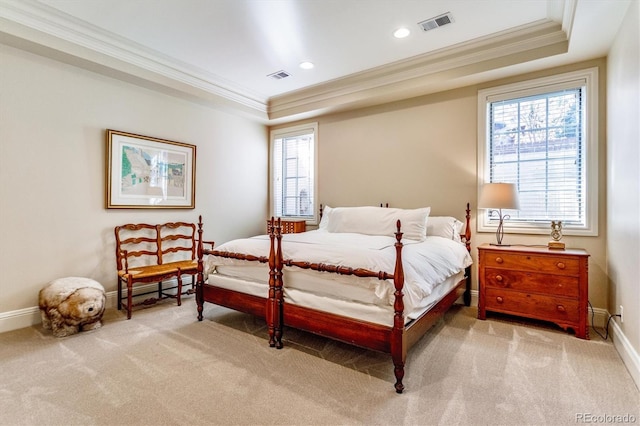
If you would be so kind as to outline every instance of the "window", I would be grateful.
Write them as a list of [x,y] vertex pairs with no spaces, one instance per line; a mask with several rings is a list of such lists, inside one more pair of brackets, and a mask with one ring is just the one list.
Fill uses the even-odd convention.
[[317,223],[317,208],[316,204],[317,184],[316,174],[317,142],[317,123],[310,124],[271,131],[271,214],[276,217],[292,219],[303,219],[313,224]]
[[[563,222],[563,233],[570,235],[597,235],[598,162],[597,157],[597,68],[586,70],[504,86],[479,91],[478,102],[479,144],[478,148],[479,192],[484,183],[501,182],[516,184],[521,209],[504,212],[510,215],[508,232],[549,234],[551,220]],[[481,210],[478,215],[478,231],[494,231],[499,220],[487,210]]]

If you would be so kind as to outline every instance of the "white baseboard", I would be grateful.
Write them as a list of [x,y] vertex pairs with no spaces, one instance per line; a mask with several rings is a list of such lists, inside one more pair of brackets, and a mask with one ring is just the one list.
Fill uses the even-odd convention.
[[640,388],[640,355],[631,344],[616,321],[612,321],[611,324],[613,344],[630,374],[639,390]]
[[36,306],[3,313],[0,313],[0,333],[11,331],[27,327],[41,323],[41,316],[39,308]]
[[[156,283],[152,283],[135,287],[134,296],[132,297],[142,297],[141,293],[150,293],[157,292],[158,286]],[[107,301],[106,306],[108,308],[117,308],[117,291],[106,292]],[[168,289],[177,285],[177,282],[174,280],[169,280],[164,282],[165,286],[163,288]],[[171,290],[162,290],[166,293],[171,294],[175,294],[176,288]],[[123,297],[127,297],[127,292],[125,288],[123,291]],[[187,288],[190,288],[191,284],[187,284]]]
[[593,322],[592,319],[592,312],[590,307],[588,310],[588,316],[587,321],[590,326],[596,325],[594,326],[601,328],[605,328],[607,321],[609,317],[609,313],[606,309],[596,308],[593,309]]
[[[623,362],[627,368],[637,387],[640,388],[640,356],[631,344],[619,326],[614,320],[608,325],[611,327],[613,343]],[[8,312],[0,313],[0,333],[6,332],[32,326],[41,323],[41,318],[38,306]],[[610,315],[608,311],[604,309],[595,308],[593,311],[593,321],[597,327],[604,328]],[[117,304],[117,291],[106,292],[107,302],[107,308],[116,308]],[[150,285],[141,286],[136,289],[137,291],[146,292],[157,290],[157,284],[148,284]],[[471,295],[471,306],[477,306],[478,294],[477,290],[472,290]],[[590,309],[588,319],[591,325],[591,310]]]
[[[0,313],[0,333],[39,324],[41,320],[39,309],[37,306],[4,313]],[[597,327],[604,328],[609,317],[608,311],[604,309],[595,308],[593,321]],[[116,308],[117,304],[117,291],[106,292],[107,302],[107,308]],[[157,289],[157,284],[150,284],[136,287],[136,292],[150,292]],[[478,294],[477,290],[471,290],[471,306],[477,306],[478,300]],[[591,325],[591,311],[589,310],[588,320]],[[623,334],[617,325],[614,323],[618,329],[618,333]],[[167,285],[174,284],[168,280]],[[126,297],[126,289],[123,293]],[[461,297],[459,302],[462,303]]]
[[[640,355],[631,344],[616,321],[613,320],[609,322],[610,335],[615,347],[636,385],[640,390]],[[604,329],[607,325],[610,315],[606,309],[596,308],[588,308],[588,321],[589,325]],[[471,290],[471,306],[477,306],[478,300],[478,294],[477,290]]]
[[[0,333],[16,330],[22,328],[33,326],[41,323],[41,314],[38,306],[34,306],[4,313],[0,313]],[[115,309],[117,306],[117,291],[106,292],[106,309],[112,308]],[[144,293],[157,291],[157,283],[140,286],[136,286],[134,296],[139,293]],[[165,283],[167,288],[174,286],[177,282],[169,280]],[[123,290],[123,296],[127,295],[126,290]]]

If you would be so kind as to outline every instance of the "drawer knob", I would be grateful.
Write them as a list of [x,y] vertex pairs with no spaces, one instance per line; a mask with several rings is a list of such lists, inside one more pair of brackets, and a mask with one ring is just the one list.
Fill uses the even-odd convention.
[[565,269],[566,267],[566,265],[562,262],[558,262],[557,265],[558,268],[561,269]]
[[495,261],[497,262],[495,263],[501,264],[503,263],[503,259],[501,257],[497,257]]
[[497,296],[496,299],[497,303],[503,303],[503,298],[499,296]]
[[495,281],[501,282],[503,281],[503,277],[500,275],[496,275],[495,279],[497,280]]
[[557,305],[557,310],[560,312],[566,312],[566,308],[562,305]]

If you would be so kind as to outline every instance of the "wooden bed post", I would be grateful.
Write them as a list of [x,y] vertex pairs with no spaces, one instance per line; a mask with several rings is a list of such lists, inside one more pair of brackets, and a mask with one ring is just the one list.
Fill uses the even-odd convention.
[[270,248],[268,261],[269,269],[269,282],[268,280],[269,288],[265,311],[269,337],[269,347],[276,347],[275,332],[275,309],[276,303],[275,299],[276,273],[276,256],[274,247],[275,231],[274,218],[271,216],[268,227],[268,233],[270,241]]
[[404,337],[404,305],[403,298],[404,274],[401,254],[403,245],[402,241],[401,223],[398,219],[397,224],[396,241],[395,245],[396,249],[396,261],[394,273],[395,298],[394,303],[394,323],[391,332],[390,352],[394,366],[394,371],[396,379],[395,388],[397,393],[402,393],[404,389],[402,381],[404,374],[404,368],[407,350]]
[[277,349],[281,349],[283,346],[282,341],[283,319],[283,271],[282,234],[281,220],[279,217],[276,226],[276,253],[275,266],[276,270],[275,279],[275,300],[273,317],[274,321],[275,341],[275,345]]
[[[471,306],[471,286],[472,282],[471,275],[471,265],[465,269],[466,285],[465,290],[463,296],[463,301],[465,306]],[[471,254],[471,240],[470,217],[471,219],[470,210],[470,203],[467,203],[466,210],[466,224],[464,236],[464,240],[467,251]]]
[[203,272],[204,268],[203,263],[203,228],[202,217],[200,214],[198,224],[198,233],[197,256],[198,260],[197,265],[196,297],[198,317],[197,315],[198,321],[203,321],[203,303],[204,305],[203,289],[204,277]]

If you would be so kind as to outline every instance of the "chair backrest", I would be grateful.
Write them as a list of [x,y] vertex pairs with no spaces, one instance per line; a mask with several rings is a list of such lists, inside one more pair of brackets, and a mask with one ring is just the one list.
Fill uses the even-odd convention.
[[120,226],[116,226],[114,230],[116,242],[116,252],[117,270],[125,270],[125,262],[131,267],[153,264],[159,264],[160,260],[159,251],[157,225],[141,224],[128,224]]
[[177,222],[157,225],[158,242],[159,252],[159,264],[182,260],[194,260],[196,257],[196,227],[195,223]]

